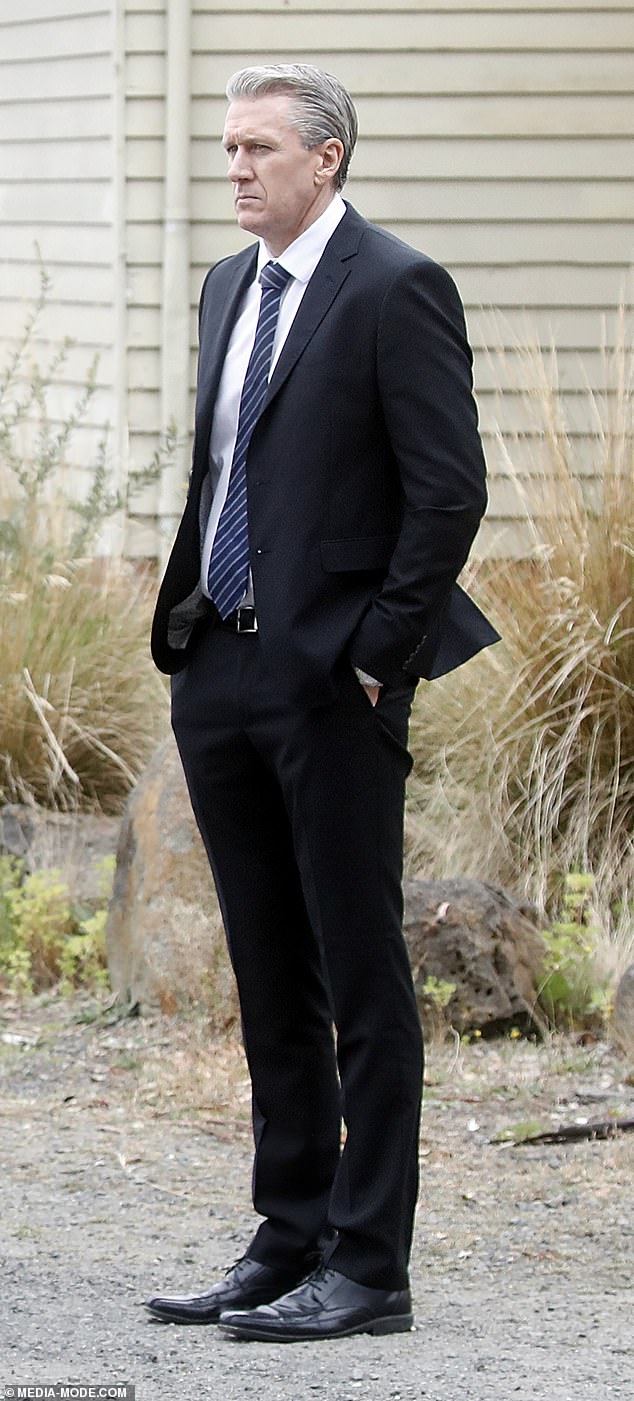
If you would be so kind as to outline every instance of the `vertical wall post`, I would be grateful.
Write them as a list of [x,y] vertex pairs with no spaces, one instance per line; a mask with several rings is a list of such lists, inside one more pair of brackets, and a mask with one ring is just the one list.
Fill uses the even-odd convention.
[[[113,93],[113,252],[113,372],[112,385],[114,408],[112,437],[110,441],[113,455],[113,483],[124,499],[129,469],[129,433],[127,355],[127,257],[126,234],[126,154],[125,135],[126,113],[125,74],[125,0],[115,0],[112,13],[113,19],[114,84]],[[110,555],[121,556],[125,550],[127,523],[123,507],[106,525],[103,532],[104,551]]]
[[189,461],[190,287],[190,122],[191,100],[191,0],[167,0],[165,147],[165,176],[163,242],[161,339],[161,425],[164,431],[170,424],[175,427],[179,440],[173,463],[161,475],[158,504],[161,558],[165,559],[182,512]]

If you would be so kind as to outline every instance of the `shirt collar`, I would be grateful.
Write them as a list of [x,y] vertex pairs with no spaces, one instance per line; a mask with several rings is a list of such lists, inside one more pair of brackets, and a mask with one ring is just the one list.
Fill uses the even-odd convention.
[[346,211],[346,205],[340,194],[336,192],[326,209],[278,258],[274,259],[263,240],[259,244],[257,273],[258,277],[265,264],[272,260],[288,271],[293,278],[306,285],[315,270],[332,235]]

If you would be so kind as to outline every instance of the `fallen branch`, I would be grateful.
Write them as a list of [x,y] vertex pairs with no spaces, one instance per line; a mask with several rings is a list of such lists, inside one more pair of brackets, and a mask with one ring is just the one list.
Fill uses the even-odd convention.
[[513,1147],[520,1147],[529,1144],[553,1144],[588,1140],[609,1139],[618,1137],[622,1133],[634,1131],[634,1119],[615,1119],[591,1121],[585,1124],[574,1124],[526,1136],[515,1141]]

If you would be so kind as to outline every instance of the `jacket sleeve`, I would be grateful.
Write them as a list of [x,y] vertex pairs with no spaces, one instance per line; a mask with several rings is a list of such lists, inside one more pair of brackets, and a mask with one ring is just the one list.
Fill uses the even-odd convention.
[[349,656],[355,665],[384,680],[409,667],[446,607],[452,586],[465,562],[487,503],[485,466],[472,387],[472,360],[460,298],[450,275],[436,263],[424,259],[400,271],[383,296],[377,339],[377,374],[381,403],[403,497],[402,524],[386,577],[352,637]]

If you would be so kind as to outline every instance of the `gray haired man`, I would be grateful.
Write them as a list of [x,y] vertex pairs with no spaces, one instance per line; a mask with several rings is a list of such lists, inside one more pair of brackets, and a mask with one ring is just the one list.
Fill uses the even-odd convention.
[[240,997],[244,1042],[252,1081],[255,1148],[252,1200],[262,1220],[239,1263],[203,1294],[153,1297],[147,1304],[155,1318],[182,1323],[218,1323],[239,1337],[287,1341],[409,1330],[412,1322],[408,1269],[418,1177],[418,1134],[423,1065],[421,1031],[402,931],[402,842],[409,714],[417,680],[450,670],[496,637],[456,583],[486,505],[485,477],[461,301],[445,270],[365,220],[340,197],[358,131],[353,103],[338,79],[303,64],[246,69],[230,79],[224,139],[238,225],[257,241],[208,272],[200,302],[200,350],[193,467],[188,499],[157,602],[152,648],[158,667],[172,675],[172,719],[193,805],[217,886]]

